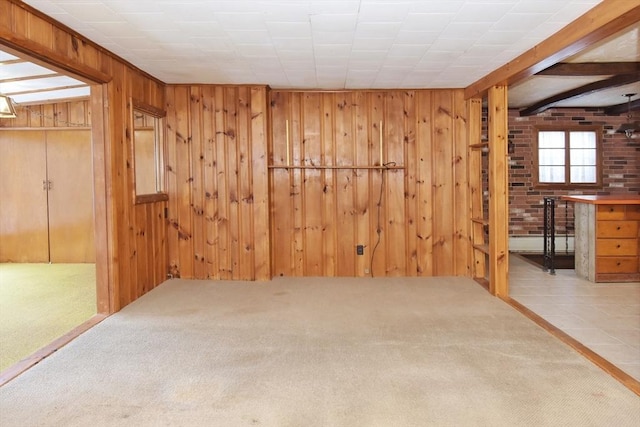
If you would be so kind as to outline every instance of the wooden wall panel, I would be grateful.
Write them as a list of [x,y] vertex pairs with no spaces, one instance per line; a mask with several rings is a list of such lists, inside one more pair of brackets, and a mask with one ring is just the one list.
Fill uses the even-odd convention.
[[494,86],[489,89],[488,96],[488,125],[489,153],[488,157],[489,167],[489,251],[490,291],[493,295],[505,297],[509,296],[508,287],[508,262],[509,258],[508,245],[508,111],[508,90],[506,86]]
[[251,276],[258,280],[266,280],[271,278],[270,251],[269,188],[269,179],[267,166],[268,156],[267,158],[268,136],[267,91],[262,87],[252,87],[250,94],[250,127],[251,131],[250,146],[250,159],[247,163],[250,167],[250,176],[253,194],[248,195],[247,205],[251,205],[253,220],[251,224],[253,240],[251,244],[254,251],[254,262],[250,264],[253,269]]
[[405,202],[405,178],[408,172],[404,152],[406,148],[404,142],[405,136],[410,132],[405,119],[405,98],[409,104],[413,96],[413,92],[389,92],[386,98],[385,115],[383,122],[383,160],[385,164],[391,162],[405,166],[403,170],[385,171],[385,218],[384,229],[387,235],[384,241],[386,257],[386,264],[383,276],[400,276],[407,275],[407,264],[411,254],[407,254],[406,241],[407,236]]
[[78,100],[76,101],[34,105],[16,105],[17,117],[13,119],[0,119],[0,128],[26,129],[39,128],[91,128],[91,113],[89,100]]
[[417,244],[417,276],[434,276],[433,260],[434,256],[434,245],[433,228],[434,214],[432,168],[433,160],[432,156],[433,146],[433,120],[432,116],[433,104],[431,91],[419,91],[416,96],[417,100],[416,107],[417,124],[416,139],[416,153],[417,205],[416,209],[418,218],[416,230]]
[[267,168],[266,87],[176,85],[167,87],[167,161],[169,204],[168,252],[170,269],[173,275],[185,278],[241,280],[266,280],[270,278],[269,258],[268,183]]
[[[270,149],[272,257],[273,275],[292,276],[397,276],[470,275],[469,256],[467,161],[466,103],[461,90],[418,91],[270,92],[272,133]],[[362,256],[356,254],[356,245],[363,245],[365,250]],[[382,162],[390,167],[384,170],[375,169]],[[380,241],[372,257],[379,233]],[[287,169],[287,147],[290,151]]]
[[[388,183],[387,173],[378,170],[370,174],[370,185],[368,191],[370,195],[370,223],[365,225],[371,229],[369,236],[370,240],[364,245],[371,250],[364,250],[370,265],[369,273],[376,277],[385,276],[387,271],[386,264],[387,253],[386,248],[386,211],[385,184]],[[368,137],[372,142],[369,148],[372,153],[372,164],[382,166],[384,162],[384,131],[386,127],[384,123],[386,93],[382,92],[368,93],[369,103],[364,105],[370,110],[370,122],[356,125],[363,128],[368,133]]]
[[[150,205],[135,205],[133,197],[133,176],[131,168],[131,98],[160,109],[164,108],[164,84],[22,2],[17,0],[4,0],[0,17],[0,43],[11,50],[46,64],[51,68],[94,83],[89,103],[50,104],[29,108],[38,113],[20,117],[10,126],[48,128],[69,125],[62,122],[79,123],[86,125],[98,124],[92,129],[94,172],[98,298],[98,311],[102,313],[114,312],[131,302],[165,279],[166,258],[163,258],[165,239],[152,233],[152,229],[164,234],[166,227],[158,227],[158,213],[164,210],[165,202],[157,202]],[[140,214],[138,210],[151,210],[153,215]],[[7,121],[1,120],[0,126],[8,126]]]
[[453,92],[453,115],[454,119],[453,128],[453,139],[458,142],[453,144],[453,155],[454,205],[457,213],[454,218],[454,255],[455,275],[472,277],[471,240],[469,182],[469,161],[468,142],[469,138],[468,131],[469,109],[461,92]]

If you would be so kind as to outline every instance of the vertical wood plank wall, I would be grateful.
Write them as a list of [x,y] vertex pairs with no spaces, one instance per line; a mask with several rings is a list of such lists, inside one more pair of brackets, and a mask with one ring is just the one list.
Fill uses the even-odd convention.
[[168,241],[169,269],[173,275],[184,278],[242,280],[270,280],[267,154],[267,92],[265,86],[191,86],[173,85],[167,87],[167,164],[169,203],[169,228]]
[[508,91],[507,86],[492,86],[488,92],[488,110],[489,166],[489,249],[490,291],[493,295],[505,297],[509,296],[508,289],[508,174],[508,99],[507,95]]
[[17,117],[13,119],[4,119],[0,120],[0,127],[5,128],[87,128],[91,128],[91,113],[89,100],[75,100],[77,101],[62,102],[25,106],[17,105]]
[[[296,92],[270,91],[271,145],[269,150],[272,248],[271,253],[273,276],[365,276],[371,268],[374,276],[416,276],[471,275],[467,163],[467,109],[462,90],[412,90],[397,91]],[[310,166],[379,166],[391,162],[400,169],[333,168],[315,169]],[[356,245],[364,245],[364,255],[356,255]],[[286,168],[288,159],[291,166],[306,166]],[[379,229],[380,241],[376,248]]]
[[164,84],[135,68],[92,42],[18,0],[3,0],[0,4],[0,44],[45,62],[53,66],[94,82],[91,93],[90,109],[91,120],[94,125],[92,133],[94,152],[96,233],[98,296],[98,313],[108,313],[117,311],[166,279],[166,229],[163,214],[165,202],[135,205],[133,198],[133,183],[131,151],[131,110],[130,99],[133,98],[160,109],[164,108]]

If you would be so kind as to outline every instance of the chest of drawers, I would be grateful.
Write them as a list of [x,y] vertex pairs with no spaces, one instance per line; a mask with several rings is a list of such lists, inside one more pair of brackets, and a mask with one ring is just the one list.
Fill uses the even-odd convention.
[[640,238],[639,232],[640,214],[640,205],[598,205],[596,215],[595,276],[595,281],[617,281],[640,280],[639,250]]
[[575,202],[575,244],[576,274],[595,282],[623,282],[640,281],[640,198],[628,198],[628,200],[615,200],[592,195],[593,199],[580,200],[576,197],[566,198]]

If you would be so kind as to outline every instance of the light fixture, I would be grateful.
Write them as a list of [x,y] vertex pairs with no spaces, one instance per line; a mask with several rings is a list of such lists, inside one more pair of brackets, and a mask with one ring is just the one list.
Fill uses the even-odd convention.
[[630,93],[628,94],[622,95],[628,98],[628,103],[627,122],[621,125],[616,131],[618,133],[624,133],[628,140],[632,139],[633,134],[640,126],[639,122],[632,122],[631,107],[631,98],[637,94],[634,93]]
[[4,95],[0,95],[0,118],[16,118],[16,112],[14,107],[13,102],[8,96]]

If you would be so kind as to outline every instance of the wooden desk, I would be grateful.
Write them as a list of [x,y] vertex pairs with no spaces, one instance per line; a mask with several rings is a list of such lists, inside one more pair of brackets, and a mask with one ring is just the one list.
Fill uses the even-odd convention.
[[626,196],[563,196],[562,199],[575,203],[575,267],[577,275],[594,282],[623,282],[640,281],[640,196],[630,195]]

